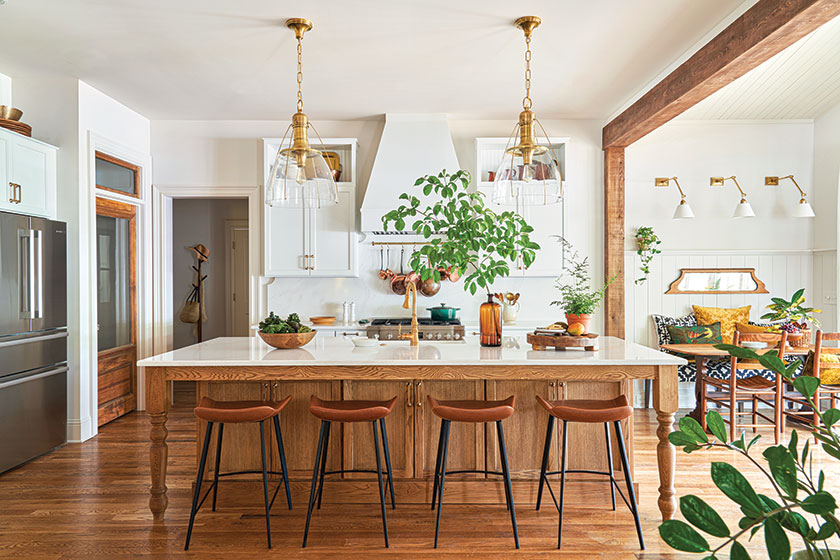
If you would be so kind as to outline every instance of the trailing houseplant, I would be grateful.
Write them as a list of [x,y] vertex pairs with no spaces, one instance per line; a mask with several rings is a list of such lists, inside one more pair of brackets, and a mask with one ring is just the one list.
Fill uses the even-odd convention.
[[[487,291],[488,302],[492,303],[491,286],[496,279],[509,276],[510,264],[520,259],[526,268],[534,262],[539,245],[529,238],[534,229],[518,214],[512,211],[496,212],[485,204],[484,193],[470,189],[470,174],[463,169],[451,174],[444,170],[437,175],[427,175],[416,179],[412,191],[401,194],[398,199],[405,202],[382,217],[384,231],[392,227],[398,231],[404,231],[407,227],[423,236],[428,241],[410,256],[409,265],[424,281],[430,278],[440,282],[442,270],[456,270],[463,276],[465,290],[474,295],[480,289]],[[500,344],[501,325],[490,325],[498,334]]]
[[635,236],[637,244],[637,253],[640,259],[641,263],[640,267],[642,272],[642,276],[635,280],[635,284],[640,285],[647,280],[650,273],[650,268],[649,266],[655,255],[662,253],[658,248],[662,241],[650,226],[642,226],[637,229]]
[[[835,498],[825,487],[826,478],[823,470],[815,473],[808,438],[800,450],[798,434],[793,430],[788,446],[778,445],[764,449],[762,463],[749,453],[760,436],[755,436],[748,443],[743,433],[737,441],[727,441],[727,431],[722,418],[716,411],[707,413],[707,424],[713,436],[709,438],[698,422],[690,417],[680,418],[678,430],[668,435],[671,443],[689,453],[716,448],[732,450],[751,462],[772,484],[776,497],[757,493],[744,475],[733,465],[723,462],[713,462],[711,468],[712,481],[730,499],[740,506],[743,517],[739,520],[737,529],[729,527],[715,510],[699,497],[690,494],[680,499],[680,510],[688,523],[678,520],[666,521],[659,526],[660,535],[669,546],[681,551],[701,554],[704,560],[719,558],[724,554],[735,560],[747,560],[751,557],[739,540],[752,537],[762,529],[767,556],[771,560],[789,559],[791,555],[790,535],[800,539],[805,549],[795,555],[795,559],[826,560],[840,556],[838,552],[829,548],[829,539],[836,542],[840,533],[840,521],[836,516],[837,504]],[[788,380],[818,412],[821,422],[815,429],[814,436],[826,454],[835,459],[840,459],[840,440],[832,427],[840,421],[840,410],[832,408],[822,412],[812,398],[821,381],[816,377],[805,375],[794,378],[799,363],[786,364],[774,350],[760,356],[755,351],[732,345],[715,345],[741,359],[756,360]],[[713,546],[695,528],[723,541]]]
[[580,323],[587,330],[591,316],[600,304],[604,297],[607,289],[616,279],[618,275],[606,278],[604,285],[598,289],[592,289],[588,257],[582,257],[564,237],[556,236],[568,255],[564,264],[564,269],[571,280],[564,281],[562,277],[557,279],[555,284],[560,293],[560,300],[551,301],[551,305],[562,307],[566,315],[567,322],[570,326],[575,323]]

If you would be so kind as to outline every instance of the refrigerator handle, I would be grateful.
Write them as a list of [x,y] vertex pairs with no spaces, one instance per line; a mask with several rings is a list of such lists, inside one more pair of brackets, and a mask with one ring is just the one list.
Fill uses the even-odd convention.
[[39,319],[43,318],[43,284],[44,280],[43,275],[43,232],[40,230],[32,230],[32,244],[35,250],[35,255],[32,260],[33,276],[35,287],[33,294],[32,319]]
[[18,229],[19,262],[20,310],[21,318],[28,319],[32,319],[33,284],[34,284],[32,262],[32,245],[31,230]]

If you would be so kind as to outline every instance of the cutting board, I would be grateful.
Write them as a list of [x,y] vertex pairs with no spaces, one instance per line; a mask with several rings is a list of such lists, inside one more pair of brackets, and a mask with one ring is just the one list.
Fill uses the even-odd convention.
[[565,350],[568,348],[582,348],[587,351],[594,351],[598,349],[598,334],[589,333],[579,336],[553,334],[529,333],[526,338],[528,343],[532,345],[533,350],[545,350],[550,347],[554,347],[556,351]]

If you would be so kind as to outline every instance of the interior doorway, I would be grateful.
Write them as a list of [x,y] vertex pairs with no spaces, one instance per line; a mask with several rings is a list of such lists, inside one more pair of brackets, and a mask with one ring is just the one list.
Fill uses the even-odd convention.
[[136,409],[137,401],[136,348],[136,318],[137,314],[136,291],[136,219],[137,207],[133,204],[96,197],[97,322],[98,427]]
[[227,267],[226,286],[227,303],[226,314],[226,336],[248,336],[250,328],[249,289],[249,229],[247,220],[227,220],[225,245],[227,253],[226,258]]

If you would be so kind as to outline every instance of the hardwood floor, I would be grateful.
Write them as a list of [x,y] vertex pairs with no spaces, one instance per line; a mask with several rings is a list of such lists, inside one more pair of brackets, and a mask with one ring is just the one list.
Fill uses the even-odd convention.
[[[378,504],[337,504],[330,501],[329,485],[325,486],[323,509],[314,513],[307,550],[300,549],[309,483],[294,483],[294,511],[288,511],[278,499],[272,514],[273,550],[267,550],[260,488],[249,482],[231,482],[220,486],[218,512],[211,513],[208,502],[198,515],[189,553],[183,552],[195,464],[194,423],[190,408],[178,407],[169,415],[169,506],[164,523],[154,525],[148,506],[148,420],[144,413],[132,413],[103,427],[98,437],[83,444],[72,444],[0,476],[0,558],[74,559],[79,558],[234,558],[303,556],[317,558],[332,555],[340,557],[431,557],[486,558],[551,556],[556,558],[634,560],[697,558],[671,552],[658,538],[657,479],[655,448],[655,419],[651,410],[637,410],[635,428],[637,481],[640,486],[640,504],[647,551],[639,552],[632,517],[625,507],[610,511],[606,486],[593,483],[568,484],[563,551],[556,551],[557,513],[548,501],[538,513],[526,503],[516,506],[522,550],[514,551],[509,518],[502,505],[444,505],[440,549],[432,549],[435,518],[427,506],[397,504],[397,510],[388,509],[391,549],[384,549]],[[696,493],[708,501],[730,522],[739,518],[737,509],[714,487],[708,474],[711,460],[733,460],[729,452],[677,454],[677,495]],[[754,558],[763,558],[761,538],[756,538],[751,549]],[[840,472],[836,462],[827,463],[829,482]],[[757,487],[770,493],[770,485],[752,475]],[[815,468],[822,465],[825,456],[815,452]],[[745,471],[755,472],[748,464],[736,462]]]

